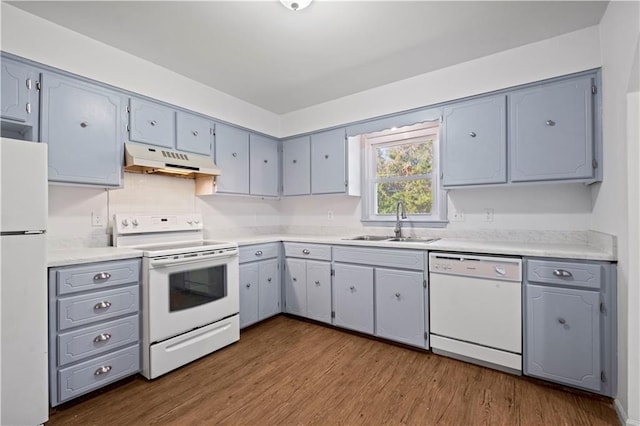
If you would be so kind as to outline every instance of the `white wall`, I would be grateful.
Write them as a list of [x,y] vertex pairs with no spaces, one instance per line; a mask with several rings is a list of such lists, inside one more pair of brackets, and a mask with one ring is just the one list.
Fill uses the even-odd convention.
[[275,114],[175,73],[164,68],[87,37],[9,5],[5,2],[1,2],[1,32],[0,47],[4,51],[125,89],[161,100],[265,133],[276,136],[280,134],[279,124],[281,119]]
[[639,325],[637,321],[629,322],[631,311],[636,318],[638,306],[630,297],[638,292],[638,275],[630,275],[630,263],[637,264],[639,258],[629,259],[629,202],[637,197],[628,198],[630,186],[628,164],[634,169],[638,167],[638,163],[628,163],[627,158],[636,151],[638,140],[629,141],[627,133],[627,94],[640,32],[640,2],[610,2],[600,25],[600,47],[603,64],[603,129],[604,151],[604,176],[602,184],[595,186],[593,192],[593,204],[592,225],[593,229],[618,236],[618,354],[619,380],[617,404],[619,409],[628,415],[628,424],[640,424],[640,395],[638,391],[638,376],[631,376],[630,364],[637,370],[638,360],[637,342]]

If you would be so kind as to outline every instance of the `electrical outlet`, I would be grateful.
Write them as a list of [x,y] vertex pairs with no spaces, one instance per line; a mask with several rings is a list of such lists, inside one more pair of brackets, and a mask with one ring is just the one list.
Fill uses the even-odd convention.
[[91,215],[92,225],[94,227],[98,227],[105,226],[105,220],[104,216],[94,212],[93,211]]
[[451,216],[451,221],[456,222],[462,222],[465,220],[465,216],[463,211],[452,211]]
[[334,212],[330,210],[328,211],[327,212],[327,220],[331,221],[332,220],[334,219]]
[[484,215],[484,221],[488,222],[492,222],[494,217],[494,209],[490,208],[485,208],[487,209],[484,209],[485,214]]

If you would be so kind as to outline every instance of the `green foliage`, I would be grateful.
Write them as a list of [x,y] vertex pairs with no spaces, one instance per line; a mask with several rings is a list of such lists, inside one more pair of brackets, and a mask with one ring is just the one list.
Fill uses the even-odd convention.
[[[433,164],[432,148],[433,144],[431,140],[426,142],[376,148],[377,178],[378,183],[376,189],[377,196],[378,214],[395,214],[397,202],[401,200],[405,203],[408,214],[419,214],[432,213],[432,193],[431,180],[419,176],[431,173]],[[393,178],[417,176],[415,180],[398,180]]]

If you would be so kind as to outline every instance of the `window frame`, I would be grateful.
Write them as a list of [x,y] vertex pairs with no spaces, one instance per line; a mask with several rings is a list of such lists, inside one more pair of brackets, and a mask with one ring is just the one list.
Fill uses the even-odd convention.
[[[431,179],[432,191],[432,212],[428,214],[407,214],[408,218],[401,222],[410,227],[445,227],[447,223],[447,203],[446,190],[441,187],[440,176],[440,146],[441,124],[440,120],[433,120],[409,126],[384,130],[367,134],[360,135],[362,147],[362,213],[361,222],[366,226],[391,226],[396,224],[395,214],[377,214],[377,198],[376,187],[379,182],[391,182],[408,181],[422,179]],[[380,179],[376,176],[377,164],[376,148],[402,145],[410,143],[418,143],[428,141],[431,136],[435,136],[432,145],[432,169],[430,174],[423,174],[409,177],[401,176]]]

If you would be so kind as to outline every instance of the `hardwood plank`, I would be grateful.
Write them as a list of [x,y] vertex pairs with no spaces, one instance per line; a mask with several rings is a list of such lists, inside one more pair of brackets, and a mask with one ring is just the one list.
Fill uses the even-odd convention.
[[617,425],[617,418],[610,399],[573,392],[532,380],[507,374],[428,353],[390,344],[284,316],[279,316],[242,332],[239,342],[150,382],[139,376],[51,410],[49,425],[196,424],[262,425],[297,424],[313,425],[336,424],[548,425]]

